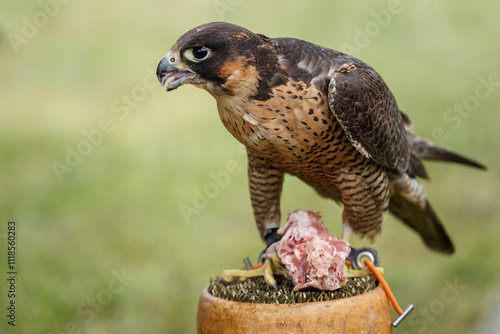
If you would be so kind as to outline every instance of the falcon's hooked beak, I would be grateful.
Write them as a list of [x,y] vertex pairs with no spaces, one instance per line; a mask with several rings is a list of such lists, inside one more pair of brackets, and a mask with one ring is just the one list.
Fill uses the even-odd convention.
[[173,56],[170,56],[170,52],[159,62],[157,69],[157,77],[163,87],[166,83],[169,78],[174,78],[166,85],[166,90],[169,91],[173,90],[184,84],[187,79],[193,79],[197,76],[196,73],[189,69],[178,66],[180,65]]

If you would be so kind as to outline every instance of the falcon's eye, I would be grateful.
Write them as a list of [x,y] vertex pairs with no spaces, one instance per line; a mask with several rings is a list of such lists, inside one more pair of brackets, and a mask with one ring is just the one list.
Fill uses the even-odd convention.
[[209,58],[211,54],[211,49],[208,48],[204,46],[202,46],[198,47],[190,48],[184,51],[184,56],[189,60],[197,63],[205,60]]

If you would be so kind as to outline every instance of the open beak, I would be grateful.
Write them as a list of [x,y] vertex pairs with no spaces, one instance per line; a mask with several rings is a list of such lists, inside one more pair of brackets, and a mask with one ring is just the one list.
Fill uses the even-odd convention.
[[162,86],[164,87],[168,79],[171,78],[173,79],[166,85],[166,90],[169,91],[173,90],[184,84],[187,79],[192,79],[196,77],[196,73],[186,68],[179,68],[175,66],[170,64],[166,57],[163,57],[159,63],[157,69],[157,77]]

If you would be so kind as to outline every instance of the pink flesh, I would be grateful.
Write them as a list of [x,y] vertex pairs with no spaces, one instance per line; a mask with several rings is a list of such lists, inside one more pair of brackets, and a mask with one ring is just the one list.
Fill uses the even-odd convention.
[[323,290],[335,290],[341,287],[346,278],[344,272],[344,267],[345,260],[350,252],[350,246],[345,240],[339,240],[336,236],[330,235],[327,229],[323,223],[319,214],[308,211],[299,210],[292,212],[288,215],[287,224],[277,232],[284,237],[277,244],[276,248],[279,257],[289,273],[296,285],[294,290],[298,290],[312,287]]
[[167,72],[166,76],[163,76],[161,81],[161,85],[164,86],[166,82],[169,78],[173,78],[172,82],[173,81],[186,77],[194,76],[193,75],[193,73],[189,71],[174,71],[170,72]]

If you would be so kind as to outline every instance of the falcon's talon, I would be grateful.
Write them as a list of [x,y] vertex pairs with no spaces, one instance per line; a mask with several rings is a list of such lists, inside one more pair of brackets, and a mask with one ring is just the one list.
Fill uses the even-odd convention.
[[272,287],[276,290],[278,290],[278,287],[274,278],[274,274],[282,275],[286,275],[286,269],[282,266],[279,265],[279,257],[276,255],[274,255],[270,258],[265,258],[263,265],[256,269],[248,270],[233,270],[231,269],[222,271],[221,280],[228,282],[232,281],[232,279],[238,277],[241,281],[245,280],[250,277],[255,277],[262,276],[267,284]]

